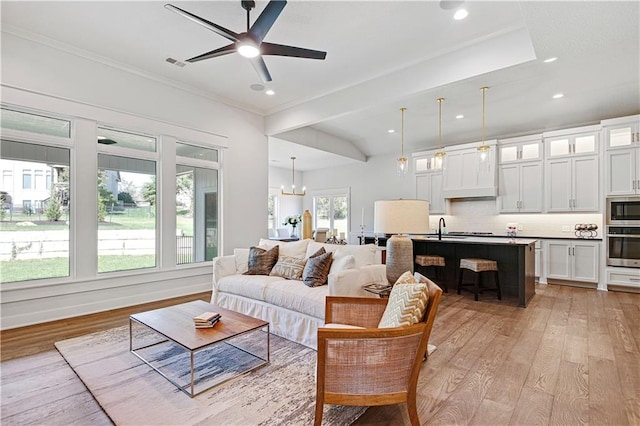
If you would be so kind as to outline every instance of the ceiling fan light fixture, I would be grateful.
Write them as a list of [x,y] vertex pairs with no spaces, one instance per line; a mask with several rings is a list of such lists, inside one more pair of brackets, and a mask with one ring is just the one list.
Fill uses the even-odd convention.
[[242,56],[248,58],[255,58],[260,54],[260,50],[258,48],[253,42],[245,40],[237,43],[237,52]]
[[466,9],[462,8],[461,8],[457,10],[454,15],[454,20],[461,20],[465,19],[468,15],[468,11]]

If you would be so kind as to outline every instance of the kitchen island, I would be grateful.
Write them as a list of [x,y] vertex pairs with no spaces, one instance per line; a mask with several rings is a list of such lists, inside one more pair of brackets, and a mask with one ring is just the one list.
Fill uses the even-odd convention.
[[535,239],[514,239],[495,237],[464,237],[460,238],[444,237],[440,240],[436,237],[428,236],[412,236],[414,256],[422,254],[433,254],[445,257],[446,267],[443,275],[451,292],[455,291],[457,287],[460,259],[465,258],[483,258],[497,261],[502,295],[507,298],[516,298],[518,305],[525,308],[535,294]]
[[[498,265],[501,290],[503,298],[516,298],[518,306],[526,307],[535,294],[535,239],[518,238],[514,239],[498,237],[444,236],[439,241],[438,236],[431,235],[425,236],[415,235],[409,237],[413,240],[414,260],[416,255],[426,254],[439,255],[445,258],[446,266],[443,275],[450,292],[456,292],[461,258],[483,258],[497,261]],[[366,237],[364,243],[373,243],[375,239]],[[379,238],[379,245],[385,245],[387,239]],[[420,266],[414,265],[415,271],[420,271]],[[435,279],[430,273],[429,278]]]

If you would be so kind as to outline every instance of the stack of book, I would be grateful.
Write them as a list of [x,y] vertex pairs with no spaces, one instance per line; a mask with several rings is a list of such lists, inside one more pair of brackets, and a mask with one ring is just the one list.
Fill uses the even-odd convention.
[[194,323],[196,328],[212,328],[215,324],[221,317],[220,313],[210,312],[205,312],[195,317],[194,318]]

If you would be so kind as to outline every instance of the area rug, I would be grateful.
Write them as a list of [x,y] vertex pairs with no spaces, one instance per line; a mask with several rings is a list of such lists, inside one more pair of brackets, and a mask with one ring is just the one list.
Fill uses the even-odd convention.
[[[125,326],[58,342],[54,345],[116,425],[197,425],[201,424],[230,425],[308,425],[313,423],[315,404],[315,377],[316,351],[274,335],[270,335],[270,364],[233,379],[191,398],[185,394],[129,351],[129,328]],[[367,407],[353,407],[324,405],[323,425],[349,425],[365,411]],[[174,360],[178,376],[184,367],[184,357],[176,355],[175,348],[158,349],[157,358],[170,370]],[[204,364],[207,374],[216,374],[216,368]]]

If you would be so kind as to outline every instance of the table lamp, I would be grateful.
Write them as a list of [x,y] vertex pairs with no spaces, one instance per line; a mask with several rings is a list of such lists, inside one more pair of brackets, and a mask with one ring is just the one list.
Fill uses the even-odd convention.
[[386,271],[388,280],[392,285],[405,271],[414,271],[413,246],[412,240],[406,234],[429,234],[429,204],[427,200],[409,199],[398,199],[396,200],[379,200],[374,203],[374,233],[393,234],[386,244]]

